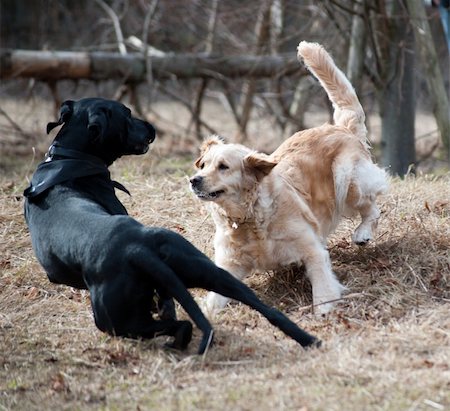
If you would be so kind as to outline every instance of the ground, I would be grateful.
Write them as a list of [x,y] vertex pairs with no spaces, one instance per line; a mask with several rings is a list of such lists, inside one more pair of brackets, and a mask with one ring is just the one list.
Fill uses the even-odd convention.
[[[450,321],[449,317],[450,287],[450,174],[426,175],[391,181],[389,193],[379,199],[382,213],[377,239],[363,249],[352,245],[349,238],[358,220],[345,220],[328,243],[334,270],[348,290],[334,312],[325,317],[318,317],[310,310],[311,292],[301,267],[289,267],[278,272],[255,273],[246,281],[265,302],[282,310],[294,321],[323,340],[323,348],[306,351],[271,325],[257,313],[240,304],[232,304],[214,322],[216,342],[204,356],[195,355],[200,334],[196,329],[194,339],[186,353],[163,349],[165,339],[138,341],[110,337],[97,330],[93,322],[88,293],[50,283],[33,255],[29,236],[22,214],[22,193],[42,152],[33,159],[31,155],[8,159],[0,177],[0,410],[129,410],[340,410],[444,410],[450,408]],[[119,196],[133,217],[148,225],[163,226],[181,233],[209,256],[213,256],[212,239],[214,228],[210,217],[190,192],[187,181],[195,155],[173,156],[161,151],[155,142],[154,150],[144,156],[120,159],[112,168],[113,178],[123,183],[132,193],[131,198],[119,191]],[[199,301],[204,295],[203,291],[194,289],[193,293]],[[178,307],[179,317],[186,318],[185,313]]]

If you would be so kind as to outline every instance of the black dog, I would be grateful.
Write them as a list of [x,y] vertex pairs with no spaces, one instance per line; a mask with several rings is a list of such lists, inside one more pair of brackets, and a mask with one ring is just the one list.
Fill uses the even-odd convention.
[[[263,304],[248,287],[217,266],[183,237],[166,229],[145,227],[129,216],[115,194],[114,187],[126,190],[123,186],[111,180],[107,167],[120,157],[127,154],[144,154],[155,137],[155,130],[149,123],[132,117],[129,109],[117,102],[96,98],[87,98],[77,102],[67,101],[62,104],[59,122],[47,124],[47,133],[58,125],[64,124],[49,150],[47,159],[37,167],[30,186],[25,191],[25,217],[30,230],[34,250],[50,281],[89,290],[96,325],[99,329],[112,335],[136,338],[152,338],[157,335],[174,336],[173,347],[181,349],[186,348],[192,337],[192,324],[188,321],[177,321],[172,297],[177,300],[203,333],[198,353],[203,353],[212,341],[213,329],[187,289],[197,287],[213,291],[240,301],[257,310],[276,326],[303,346],[318,345],[319,341],[298,327],[278,311]],[[153,316],[155,309],[159,310],[159,319]]]

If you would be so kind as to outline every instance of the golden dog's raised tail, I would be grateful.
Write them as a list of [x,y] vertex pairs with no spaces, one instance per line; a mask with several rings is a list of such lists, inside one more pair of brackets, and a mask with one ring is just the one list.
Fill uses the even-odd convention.
[[356,135],[365,146],[369,145],[367,138],[367,130],[365,124],[365,114],[353,87],[345,75],[335,64],[333,60],[326,50],[320,44],[301,41],[297,49],[298,58],[302,60],[307,67],[319,81],[326,91],[334,109],[334,120],[335,124],[348,128],[352,133]]

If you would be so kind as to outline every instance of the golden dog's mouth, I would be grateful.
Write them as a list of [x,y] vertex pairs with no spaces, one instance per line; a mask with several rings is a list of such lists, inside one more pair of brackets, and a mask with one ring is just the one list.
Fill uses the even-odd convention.
[[199,199],[208,200],[215,200],[223,194],[225,193],[225,190],[219,190],[211,192],[207,192],[199,190],[193,187],[192,189],[194,193]]
[[205,190],[204,178],[200,176],[195,176],[190,179],[190,183],[191,189],[196,196],[200,199],[205,200],[214,200],[218,198],[226,191],[223,189],[213,191],[209,191]]

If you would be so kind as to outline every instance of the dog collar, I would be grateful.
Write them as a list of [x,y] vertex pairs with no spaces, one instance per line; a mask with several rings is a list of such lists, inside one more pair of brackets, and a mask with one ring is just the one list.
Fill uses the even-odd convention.
[[65,148],[58,145],[55,143],[50,146],[48,151],[45,157],[45,162],[52,161],[54,155],[60,156],[72,159],[77,159],[89,161],[95,164],[99,164],[107,167],[105,163],[99,158],[95,156],[75,150]]

